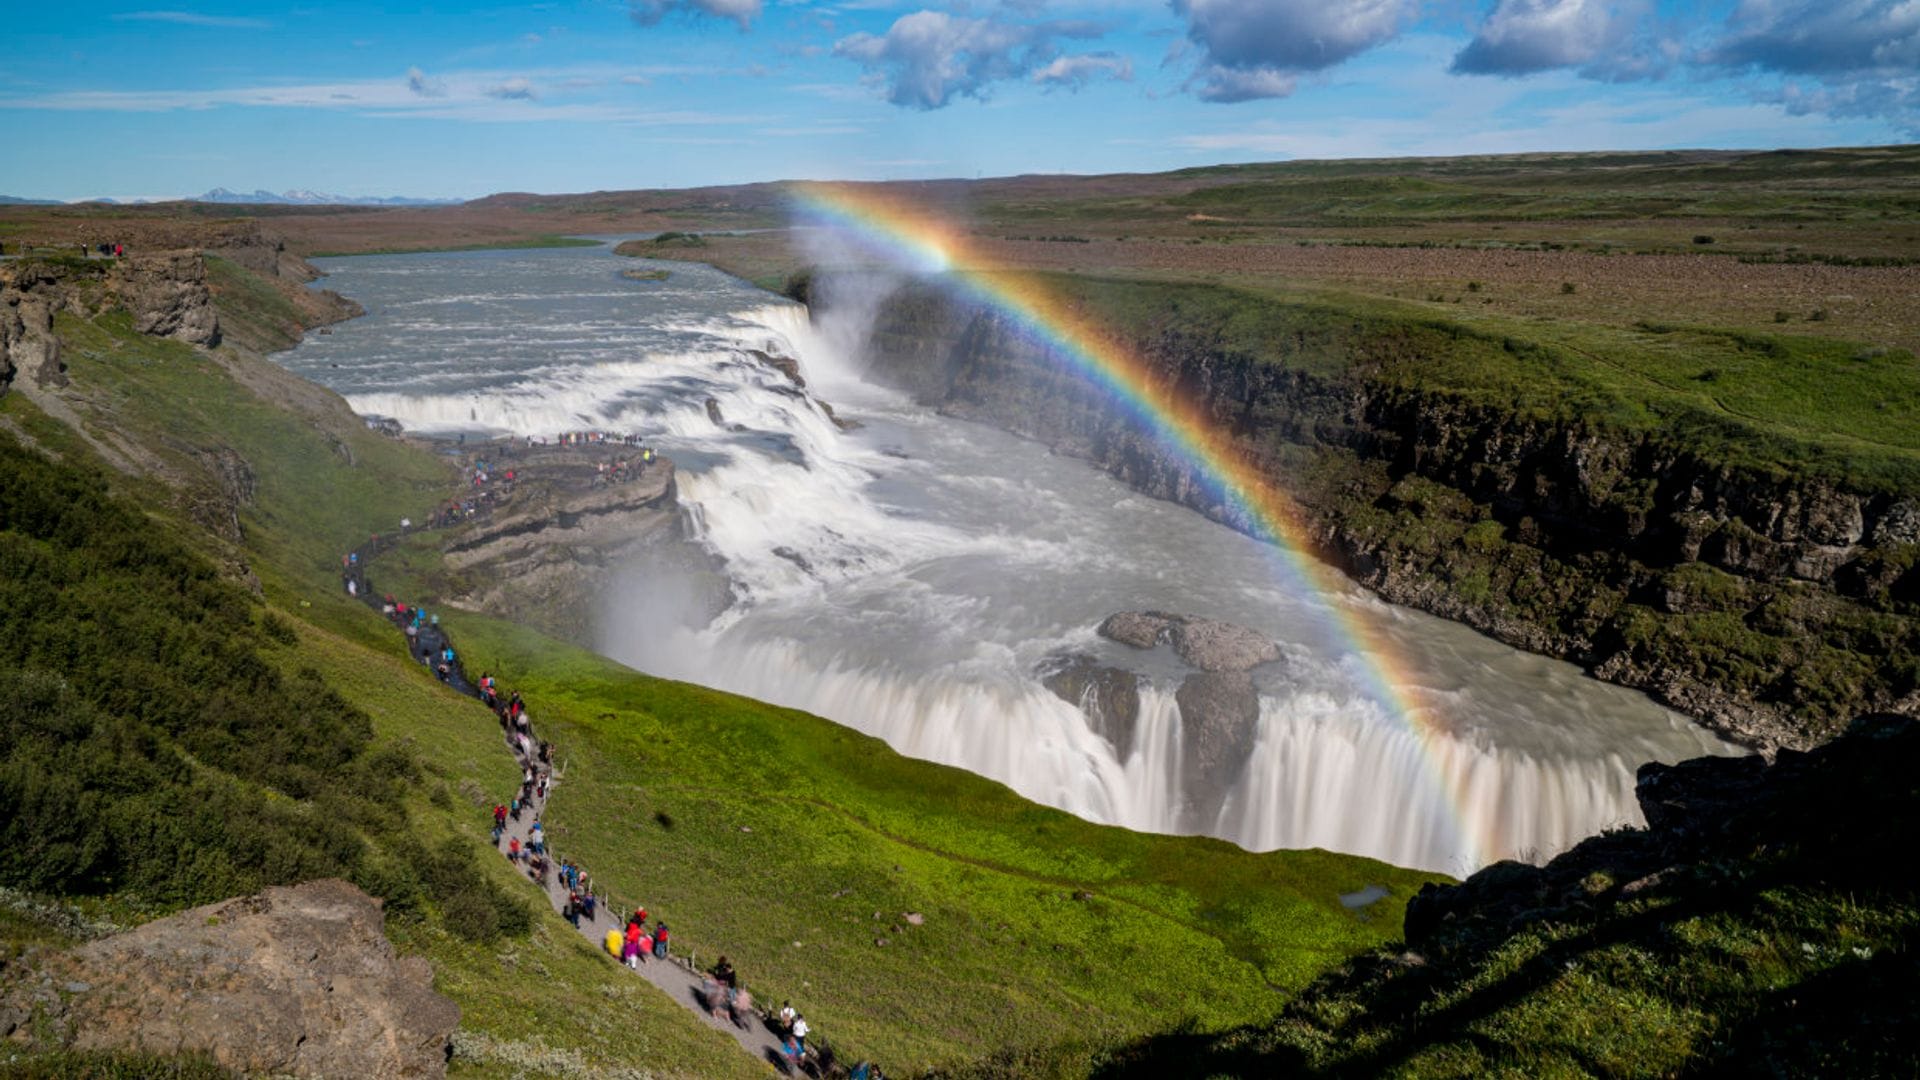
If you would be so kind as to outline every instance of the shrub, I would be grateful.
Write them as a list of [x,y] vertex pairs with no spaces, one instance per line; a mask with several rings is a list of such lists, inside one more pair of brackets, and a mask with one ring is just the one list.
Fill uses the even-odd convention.
[[1570,295],[1576,293],[1577,289],[1576,283],[1568,282],[1563,282],[1560,287],[1561,294],[1566,295]]
[[0,612],[0,685],[8,686],[7,735],[0,752],[0,884],[49,894],[121,894],[150,905],[186,906],[316,877],[339,876],[358,881],[402,910],[417,909],[423,892],[481,934],[513,933],[530,926],[530,915],[479,873],[473,853],[451,846],[397,863],[379,854],[376,841],[424,851],[410,836],[403,798],[422,774],[406,747],[373,748],[372,721],[309,667],[285,674],[260,649],[298,644],[298,632],[156,522],[111,495],[99,475],[48,459],[0,433]]

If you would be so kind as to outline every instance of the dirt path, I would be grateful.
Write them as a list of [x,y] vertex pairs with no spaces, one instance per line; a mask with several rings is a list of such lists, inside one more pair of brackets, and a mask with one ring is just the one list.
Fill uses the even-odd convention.
[[[710,1027],[727,1032],[748,1052],[776,1067],[782,1074],[789,1071],[778,1034],[758,1011],[743,1015],[744,1024],[737,1025],[707,1011],[703,976],[689,969],[681,957],[671,955],[665,960],[643,957],[636,973],[700,1017]],[[579,933],[603,953],[606,931],[624,929],[626,913],[600,907],[592,920],[580,918]],[[520,821],[509,819],[498,848],[504,853],[511,839],[519,839],[523,849],[528,845],[532,824],[542,816],[548,799],[536,796],[530,812],[523,810]],[[549,872],[549,882],[544,890],[555,911],[563,911],[570,894],[560,880],[557,866]],[[515,752],[514,757],[524,771],[528,763]],[[560,781],[557,777],[549,784],[548,797]],[[608,963],[618,963],[608,956]]]
[[[644,957],[634,973],[701,1018],[702,1022],[731,1036],[747,1052],[781,1074],[822,1075],[809,1047],[809,1060],[796,1067],[788,1060],[774,1021],[758,1008],[744,1012],[738,1025],[726,1017],[725,1010],[717,1017],[707,1009],[706,978],[678,955],[662,959]],[[367,563],[390,543],[372,542],[353,553],[343,578],[352,582],[354,595],[378,611],[386,603],[366,578]],[[511,840],[519,839],[523,851],[527,848],[533,823],[542,819],[553,788],[563,780],[551,775],[546,795],[537,795],[517,821],[510,818],[497,846],[504,856]],[[409,647],[413,658],[433,671],[440,667],[442,650],[452,644],[445,633],[429,621],[420,625]],[[577,931],[605,955],[604,940],[607,930],[624,929],[626,913],[602,905],[591,920],[581,918]],[[455,645],[455,656],[441,680],[463,696],[481,699],[480,689],[466,676]],[[555,911],[563,913],[570,895],[560,876],[556,859],[543,892]],[[502,747],[515,763],[517,775],[523,776],[531,765],[537,774],[544,768],[520,753],[509,738],[502,738]],[[395,613],[387,617],[403,632],[408,621]],[[516,868],[533,882],[524,860]],[[606,962],[622,966],[608,954]]]

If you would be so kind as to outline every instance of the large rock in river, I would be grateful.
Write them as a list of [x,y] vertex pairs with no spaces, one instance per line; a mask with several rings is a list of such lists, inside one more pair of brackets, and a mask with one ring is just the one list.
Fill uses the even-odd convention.
[[1281,654],[1277,644],[1255,631],[1223,621],[1159,612],[1119,612],[1104,620],[1097,631],[1103,637],[1138,648],[1149,649],[1163,642],[1170,643],[1182,661],[1204,672],[1244,671],[1279,659]]
[[52,956],[0,998],[0,1034],[58,1040],[76,1050],[137,1049],[155,1053],[206,1052],[224,1067],[243,1074],[321,1077],[439,1077],[445,1074],[451,1034],[459,1022],[459,1007],[432,989],[433,970],[422,957],[398,958],[383,934],[380,902],[343,880],[321,880],[200,907]]
[[1116,761],[1125,762],[1133,750],[1139,714],[1138,675],[1121,669],[1099,664],[1092,658],[1079,653],[1056,659],[1042,674],[1042,684],[1066,702],[1080,707],[1092,727],[1114,748]]
[[1182,788],[1192,828],[1206,828],[1212,823],[1250,756],[1256,739],[1259,716],[1259,697],[1250,675],[1244,671],[1197,672],[1186,677],[1176,693],[1181,719],[1183,750]]

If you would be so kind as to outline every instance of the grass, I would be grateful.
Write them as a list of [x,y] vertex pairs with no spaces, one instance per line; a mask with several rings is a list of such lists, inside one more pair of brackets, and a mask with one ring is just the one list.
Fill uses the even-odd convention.
[[249,347],[262,350],[286,348],[298,342],[306,327],[303,312],[288,296],[263,278],[224,258],[209,255],[205,260],[210,291],[216,296],[223,337],[242,342]]
[[[124,313],[110,312],[91,322],[63,313],[56,319],[71,377],[86,392],[88,425],[99,437],[137,444],[150,465],[180,482],[176,489],[150,483],[134,487],[212,529],[236,509],[244,547],[261,556],[253,565],[270,597],[293,604],[315,591],[330,593],[340,554],[383,526],[432,503],[445,487],[450,470],[431,455],[367,429],[337,397],[260,360],[230,351],[216,357],[176,342],[152,339],[136,333]],[[244,498],[224,489],[215,465],[227,451],[240,458],[252,484]]]

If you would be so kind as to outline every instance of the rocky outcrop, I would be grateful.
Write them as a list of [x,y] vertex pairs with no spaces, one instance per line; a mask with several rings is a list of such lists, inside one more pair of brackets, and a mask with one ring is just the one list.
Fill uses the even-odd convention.
[[0,264],[0,390],[23,372],[44,388],[65,385],[67,377],[53,325],[54,314],[65,310],[87,319],[115,307],[127,310],[137,331],[205,346],[217,345],[221,335],[202,257],[192,252],[165,252],[114,259],[28,258]]
[[1145,650],[1161,643],[1170,643],[1182,660],[1203,673],[1243,671],[1280,659],[1279,647],[1264,635],[1229,622],[1160,612],[1124,612],[1108,617],[1096,630],[1102,637]]
[[460,1009],[432,988],[433,968],[421,957],[399,958],[383,935],[381,903],[345,881],[322,880],[196,908],[46,959],[0,1000],[0,1032],[22,1041],[51,1041],[80,1051],[130,1049],[166,1054],[199,1051],[240,1074],[321,1077],[443,1077]]
[[207,281],[204,258],[195,252],[170,252],[128,256],[115,260],[107,283],[116,303],[132,315],[135,329],[141,333],[172,338],[200,346],[216,346],[220,339],[219,323]]
[[[1159,611],[1119,612],[1102,621],[1096,632],[1104,638],[1143,651],[1167,644],[1193,672],[1185,675],[1174,695],[1181,719],[1183,824],[1203,830],[1211,824],[1251,755],[1258,737],[1259,695],[1251,670],[1282,658],[1278,645],[1257,632],[1228,622]],[[1124,763],[1135,745],[1140,708],[1139,675],[1079,653],[1051,658],[1038,673],[1043,684],[1064,700],[1080,707],[1093,728],[1115,748],[1116,758]]]
[[798,361],[794,358],[756,349],[749,349],[746,354],[763,365],[781,373],[795,388],[805,390],[806,383],[800,371]]
[[1189,821],[1196,827],[1211,825],[1253,751],[1257,736],[1260,698],[1249,674],[1237,671],[1197,672],[1186,677],[1175,694],[1183,726],[1182,789]]
[[[1166,308],[1127,343],[1160,383],[1232,436],[1237,453],[1292,498],[1310,548],[1385,598],[1458,620],[1518,647],[1571,660],[1608,680],[1636,687],[1740,740],[1760,747],[1813,745],[1863,710],[1920,711],[1920,687],[1907,675],[1920,660],[1920,494],[1707,457],[1699,442],[1510,407],[1409,385],[1390,376],[1395,363],[1412,363],[1432,327],[1329,325],[1321,313],[1303,311],[1298,332],[1272,346],[1285,363],[1223,343],[1223,331],[1180,313],[1189,288],[1198,311],[1217,299],[1202,286],[1170,286],[1140,301]],[[1094,463],[1145,494],[1180,503],[1234,528],[1258,531],[1182,454],[1113,402],[1112,394],[993,311],[911,285],[881,304],[865,358],[871,374],[952,415],[990,423]],[[814,303],[830,309],[837,291],[815,274]]]
[[1138,676],[1122,669],[1098,663],[1094,658],[1081,654],[1073,654],[1053,661],[1040,673],[1042,684],[1063,700],[1079,707],[1095,731],[1112,746],[1116,760],[1125,762],[1132,753],[1135,741],[1140,705]]
[[603,481],[597,467],[609,459],[635,456],[634,451],[611,448],[522,451],[523,456],[501,462],[501,467],[521,466],[522,477],[501,506],[448,532],[445,543],[446,564],[456,574],[448,603],[520,621],[567,640],[592,646],[593,612],[612,584],[615,573],[650,548],[679,537],[680,524],[672,462],[658,458],[637,478],[615,483]]
[[0,390],[4,390],[22,372],[41,385],[61,385],[65,382],[64,367],[60,360],[60,344],[53,331],[53,313],[67,303],[66,290],[61,287],[65,276],[52,264],[31,262],[0,264]]

